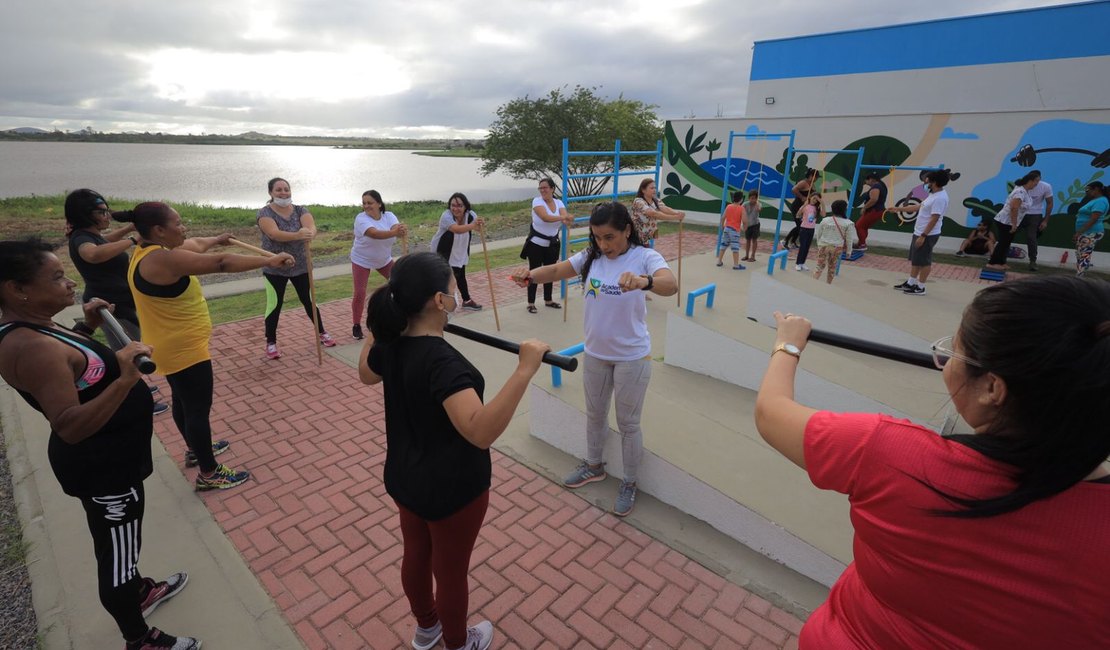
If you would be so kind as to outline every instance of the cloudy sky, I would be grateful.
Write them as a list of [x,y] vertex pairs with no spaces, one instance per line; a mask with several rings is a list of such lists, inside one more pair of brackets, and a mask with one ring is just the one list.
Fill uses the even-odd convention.
[[499,105],[526,94],[535,96],[564,85],[596,86],[609,98],[620,94],[658,105],[661,118],[744,114],[753,41],[1064,3],[1027,0],[931,0],[924,2],[857,0],[544,0],[187,0],[169,3],[146,0],[5,0],[0,30],[0,129],[19,127],[232,134],[252,130],[290,135],[350,135],[380,137],[482,137]]

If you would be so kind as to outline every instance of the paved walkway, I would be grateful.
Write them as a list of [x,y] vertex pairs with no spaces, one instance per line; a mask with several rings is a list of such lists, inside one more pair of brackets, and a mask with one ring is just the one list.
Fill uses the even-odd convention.
[[[231,451],[219,460],[254,472],[254,481],[234,491],[196,495],[188,491],[196,470],[182,470],[183,442],[168,416],[156,419],[156,433],[178,466],[166,467],[167,493],[176,492],[167,512],[150,513],[150,519],[173,518],[190,530],[212,525],[199,504],[205,505],[227,539],[214,530],[208,540],[183,540],[184,547],[214,549],[229,540],[307,648],[406,648],[413,629],[399,576],[401,546],[396,510],[380,482],[385,453],[381,389],[361,386],[353,369],[328,354],[319,367],[302,311],[289,306],[280,331],[284,358],[275,363],[263,359],[261,318],[217,326],[211,343],[217,383],[213,420],[215,435],[233,442]],[[796,648],[801,621],[502,454],[495,451],[490,508],[472,561],[471,622],[488,617],[498,628],[498,648]],[[88,589],[87,578],[73,567],[73,584],[55,578],[36,585],[36,607],[52,627],[97,622],[99,638],[115,638],[93,595],[75,604],[74,595]],[[179,604],[167,630],[196,630],[213,647],[227,647],[244,621],[227,607],[227,629],[191,623]],[[227,561],[197,576],[197,583],[241,599],[250,581]],[[84,540],[78,516],[64,513],[57,503],[73,504],[59,494],[41,514],[58,537]],[[324,321],[343,343],[349,343],[349,301],[323,305]],[[499,305],[522,310],[523,291],[508,281],[512,268],[494,273]],[[934,278],[979,282],[977,268],[935,265]],[[688,232],[682,253],[692,255],[713,249],[714,236]],[[480,264],[473,265],[470,283],[475,299],[489,306],[489,291]],[[868,255],[856,265],[905,272],[904,260]],[[45,452],[37,448],[25,463],[27,480],[45,471]],[[41,610],[42,590],[56,583],[64,591],[51,601],[57,609]],[[262,623],[270,603],[251,600],[245,615]],[[678,249],[675,235],[659,239],[658,250],[672,260]],[[196,591],[192,610],[207,611],[219,600]],[[184,554],[151,554],[150,563],[181,561]],[[157,540],[157,548],[174,549],[174,539]],[[756,267],[763,269],[769,247],[764,244]],[[64,556],[68,563],[83,552],[83,547]],[[181,470],[189,483],[172,479]]]
[[[217,381],[213,419],[215,435],[234,443],[220,461],[252,470],[255,479],[244,488],[200,497],[308,648],[398,648],[408,646],[413,624],[400,584],[401,541],[395,508],[380,480],[385,454],[381,389],[361,385],[352,369],[328,355],[318,368],[310,341],[291,340],[293,333],[307,329],[298,311],[291,309],[281,331],[284,358],[275,363],[263,360],[260,318],[218,326],[211,341]],[[801,621],[719,576],[495,450],[490,508],[471,563],[471,621],[488,618],[497,626],[497,648],[795,648]],[[169,418],[159,420],[155,431],[173,458],[182,458],[184,444]],[[349,320],[349,302],[323,305],[324,322],[341,334]],[[503,268],[495,281],[503,301],[520,302],[522,291],[508,283],[509,270]],[[711,236],[695,235],[684,239],[684,254],[711,248]],[[471,282],[476,300],[488,301],[483,274]],[[666,238],[658,244],[666,256],[676,243]],[[191,481],[196,470],[184,470]]]

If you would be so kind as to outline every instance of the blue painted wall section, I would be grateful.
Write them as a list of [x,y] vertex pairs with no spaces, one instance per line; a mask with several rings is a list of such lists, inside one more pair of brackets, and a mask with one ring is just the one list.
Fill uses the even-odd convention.
[[1110,51],[1110,0],[908,24],[756,42],[750,78],[753,81],[1006,63],[1109,55]]

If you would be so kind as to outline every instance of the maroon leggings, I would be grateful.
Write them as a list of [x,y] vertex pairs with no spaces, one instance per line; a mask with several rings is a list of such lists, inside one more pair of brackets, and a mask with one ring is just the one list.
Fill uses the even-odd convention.
[[[457,512],[443,519],[429,522],[397,503],[404,545],[401,573],[403,589],[419,626],[426,628],[432,627],[441,621],[445,648],[461,648],[467,641],[468,591],[468,573],[470,558],[489,503],[488,489]],[[434,597],[432,587],[434,575],[436,585]]]

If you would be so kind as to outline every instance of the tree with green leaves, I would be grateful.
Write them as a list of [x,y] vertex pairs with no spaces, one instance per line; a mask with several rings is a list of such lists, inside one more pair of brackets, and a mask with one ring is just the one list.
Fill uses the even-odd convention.
[[[576,87],[571,91],[561,88],[550,91],[546,96],[534,98],[528,96],[511,100],[497,109],[497,118],[490,128],[481,157],[484,176],[500,169],[514,178],[537,180],[546,176],[562,180],[562,138],[568,138],[571,149],[581,151],[608,151],[613,149],[615,140],[620,138],[622,150],[637,151],[654,150],[662,134],[662,125],[655,112],[656,106],[618,96],[611,100],[598,96],[595,88]],[[609,173],[613,171],[612,157],[571,157],[569,164],[570,174]],[[569,179],[568,190],[571,196],[597,195],[603,192],[612,177]],[[621,157],[621,169],[654,166],[654,157]]]

